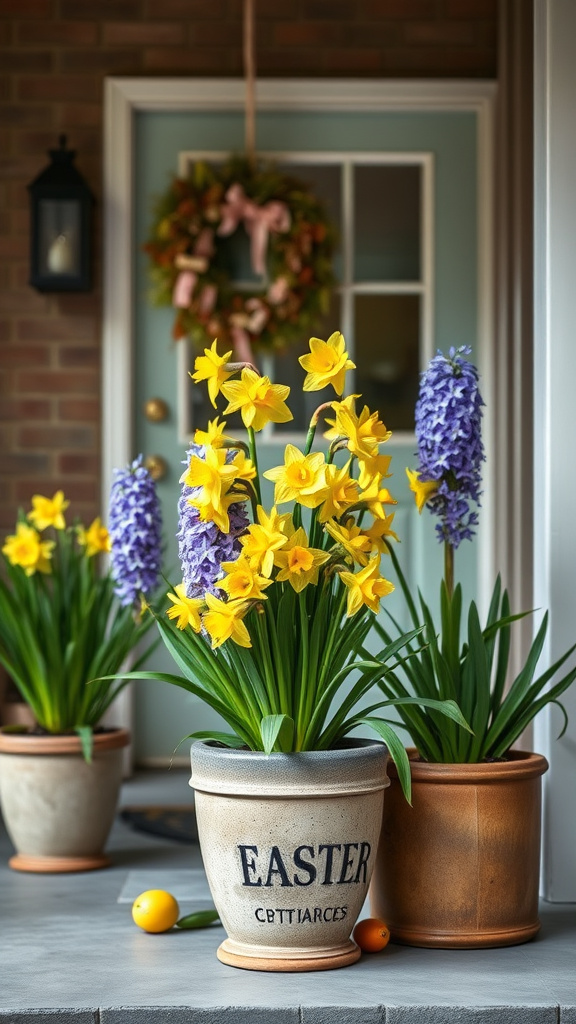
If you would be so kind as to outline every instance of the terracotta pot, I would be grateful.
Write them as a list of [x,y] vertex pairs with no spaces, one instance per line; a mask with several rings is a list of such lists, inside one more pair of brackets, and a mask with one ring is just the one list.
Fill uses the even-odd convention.
[[17,852],[8,863],[16,870],[35,872],[60,872],[81,871],[104,867],[111,863],[103,851],[113,822],[122,778],[122,751],[129,741],[129,733],[122,728],[94,734],[93,761],[88,765],[82,755],[80,739],[77,735],[45,736],[6,732],[0,729],[0,798],[5,825]]
[[391,786],[386,799],[379,850],[370,893],[371,915],[383,918],[389,926],[393,941],[416,946],[454,948],[491,947],[519,944],[532,938],[539,931],[538,904],[541,830],[541,777],[548,767],[546,759],[538,754],[512,751],[507,761],[476,764],[434,764],[418,761],[416,750],[410,750],[413,793],[413,807],[404,800],[394,767],[390,765]]
[[213,899],[228,936],[216,953],[221,961],[234,966],[267,971],[300,971],[336,968],[356,961],[361,951],[349,938],[365,899],[376,854],[385,788],[390,784],[386,772],[387,751],[384,744],[352,740],[339,750],[283,754],[224,749],[202,741],[192,744],[191,763],[200,846]]

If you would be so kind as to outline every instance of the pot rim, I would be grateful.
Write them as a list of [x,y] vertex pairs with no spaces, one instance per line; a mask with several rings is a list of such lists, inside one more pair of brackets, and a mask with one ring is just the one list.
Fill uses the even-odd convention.
[[[79,735],[73,734],[38,735],[20,732],[7,732],[4,727],[0,727],[0,754],[49,755],[69,754],[74,755],[82,754],[82,745]],[[93,734],[93,748],[95,753],[122,748],[128,745],[130,741],[130,733],[126,728],[112,727],[104,732]]]
[[211,741],[198,740],[193,743],[191,749],[192,776],[189,784],[194,789],[203,792],[252,797],[286,797],[311,798],[350,795],[374,792],[389,787],[390,781],[386,773],[388,747],[378,740],[346,738],[340,746],[329,750],[266,754],[262,751],[222,747]]
[[[465,783],[492,783],[502,781],[533,778],[543,775],[549,769],[549,763],[543,755],[534,752],[513,749],[509,751],[507,760],[475,763],[437,763],[418,760],[419,754],[416,748],[407,748],[413,782],[441,784]],[[389,766],[390,777],[397,779],[397,770],[392,762]]]

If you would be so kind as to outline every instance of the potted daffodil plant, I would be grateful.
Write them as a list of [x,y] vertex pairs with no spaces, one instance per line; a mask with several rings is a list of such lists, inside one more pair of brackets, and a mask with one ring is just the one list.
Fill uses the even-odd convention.
[[122,678],[98,678],[119,673],[132,657],[136,668],[147,652],[134,653],[153,623],[141,610],[142,594],[152,594],[158,583],[161,557],[160,516],[155,484],[139,458],[128,469],[115,471],[110,504],[110,530],[97,517],[87,528],[77,519],[67,523],[69,503],[61,489],[51,497],[34,494],[29,512],[21,512],[13,534],[6,537],[2,549],[3,572],[0,576],[0,660],[33,716],[34,726],[0,728],[0,797],[6,826],[16,849],[10,866],[23,871],[80,871],[103,866],[109,862],[103,850],[113,819],[122,773],[123,748],[130,742],[127,730],[102,726],[102,719],[127,681]]
[[[240,414],[246,435],[234,438],[218,416],[194,435],[181,480],[178,538],[183,580],[170,589],[168,614],[157,616],[158,628],[180,674],[138,673],[140,677],[163,679],[198,696],[222,716],[230,731],[192,734],[192,778],[203,858],[214,900],[228,935],[217,955],[232,965],[267,970],[321,969],[349,964],[361,954],[349,937],[364,901],[376,852],[389,751],[409,799],[411,774],[404,746],[386,718],[386,709],[401,703],[425,705],[466,726],[455,701],[422,696],[386,697],[374,685],[398,664],[409,643],[419,647],[420,625],[390,642],[379,661],[360,654],[381,603],[394,588],[383,572],[395,501],[388,487],[390,457],[381,450],[391,435],[375,411],[356,407],[356,397],[342,398],[347,372],[354,367],[339,331],[326,341],[312,337],[308,354],[300,357],[304,392],[334,389],[313,415],[303,448],[287,443],[283,463],[260,474],[257,438],[266,424],[290,422],[289,387],[273,383],[251,364],[231,362],[232,352],[218,354],[216,341],[195,360],[193,381],[206,386],[213,406],[220,392],[228,403],[222,415]],[[314,448],[318,426],[325,415],[328,446]],[[375,732],[375,740],[351,738],[360,727]]]
[[[440,583],[438,618],[420,593],[414,597],[393,547],[388,548],[411,622],[424,624],[424,641],[417,652],[411,640],[397,658],[397,665],[378,682],[386,697],[425,696],[456,701],[472,731],[420,704],[398,704],[398,714],[413,743],[410,756],[414,805],[407,808],[395,770],[384,813],[381,845],[372,885],[372,910],[387,921],[394,940],[414,945],[456,947],[512,945],[532,938],[538,930],[538,897],[540,852],[541,778],[548,766],[543,756],[514,746],[537,713],[552,700],[562,709],[559,699],[576,677],[576,667],[559,674],[576,647],[564,653],[554,664],[538,669],[547,629],[545,614],[517,677],[509,678],[510,631],[526,613],[512,613],[508,595],[498,576],[483,623],[475,600],[465,607],[460,583],[455,583],[455,554],[461,543],[472,539],[476,531],[484,454],[481,429],[483,403],[477,368],[468,358],[471,350],[464,347],[437,354],[422,375],[415,416],[419,466],[406,472],[420,513],[426,509],[437,518],[436,534],[444,549],[444,573]],[[391,618],[388,627],[377,621],[373,627],[386,646],[401,632]]]

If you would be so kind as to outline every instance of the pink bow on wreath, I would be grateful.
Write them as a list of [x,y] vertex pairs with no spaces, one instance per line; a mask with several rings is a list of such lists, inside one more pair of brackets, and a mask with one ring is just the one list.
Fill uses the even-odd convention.
[[225,201],[221,207],[222,219],[217,231],[217,235],[224,236],[232,235],[242,220],[251,241],[251,265],[255,274],[264,275],[266,268],[266,255],[269,232],[287,232],[291,224],[291,217],[287,205],[281,201],[272,200],[260,207],[255,202],[247,197],[241,185],[237,183],[230,186],[225,195]]

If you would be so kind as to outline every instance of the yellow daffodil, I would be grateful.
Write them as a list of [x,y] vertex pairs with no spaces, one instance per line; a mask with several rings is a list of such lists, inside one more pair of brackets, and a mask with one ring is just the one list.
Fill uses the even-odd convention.
[[355,410],[355,396],[349,396],[341,402],[333,404],[335,420],[327,419],[331,429],[325,433],[325,437],[330,440],[343,436],[348,439],[347,448],[359,458],[370,459],[378,454],[378,445],[387,441],[391,437],[391,433],[379,419],[377,412],[371,413],[366,405],[358,416]]
[[52,551],[55,545],[55,541],[42,541],[40,535],[37,530],[21,522],[16,525],[16,534],[6,537],[2,550],[12,565],[21,567],[27,576],[32,576],[37,570],[48,575],[51,571],[50,559]]
[[352,558],[354,562],[362,566],[367,565],[373,546],[366,532],[357,526],[353,518],[349,517],[346,524],[340,524],[332,520],[325,523],[325,529],[333,538]]
[[204,604],[203,599],[191,598],[187,597],[184,584],[179,584],[174,588],[175,592],[167,595],[169,600],[173,602],[172,606],[167,609],[166,613],[171,620],[177,618],[177,629],[184,630],[189,624],[197,634],[201,631],[202,623],[201,624],[200,610]]
[[194,443],[198,445],[209,446],[216,448],[222,447],[225,441],[230,440],[224,433],[226,425],[225,421],[219,421],[217,416],[215,419],[208,422],[208,429],[204,431],[197,429],[194,434]]
[[32,509],[28,514],[27,518],[33,523],[37,530],[41,531],[51,526],[59,530],[65,529],[66,525],[63,513],[70,503],[68,500],[65,500],[63,491],[59,490],[54,495],[52,499],[39,495],[32,496]]
[[203,624],[211,639],[213,649],[217,648],[230,639],[240,646],[248,648],[252,646],[249,633],[242,619],[249,607],[248,602],[241,600],[235,600],[224,602],[207,592],[205,596],[208,609],[203,618]]
[[226,493],[236,474],[234,466],[226,461],[227,455],[226,449],[209,447],[205,448],[205,458],[203,459],[196,455],[192,455],[187,469],[181,478],[181,482],[193,488],[202,488],[200,499],[202,503],[218,504],[223,493]]
[[380,488],[378,478],[375,478],[370,485],[360,496],[360,500],[366,503],[367,508],[375,518],[384,519],[386,515],[383,505],[394,505],[398,503],[392,496],[387,488]]
[[307,373],[302,389],[307,392],[320,390],[331,384],[338,395],[342,395],[344,388],[346,371],[355,368],[356,364],[348,358],[343,335],[339,332],[334,332],[326,342],[314,337],[309,340],[310,353],[299,357],[300,364]]
[[233,503],[248,499],[246,494],[233,492],[232,490],[222,495],[214,502],[209,498],[201,496],[196,498],[188,498],[187,501],[191,506],[197,508],[199,512],[201,521],[206,522],[214,522],[219,529],[224,533],[229,533],[230,529],[230,522],[228,512],[229,506]]
[[236,452],[230,464],[235,469],[234,478],[237,480],[242,480],[249,481],[255,479],[257,474],[255,464],[241,450]]
[[85,547],[85,553],[88,558],[92,557],[102,552],[111,552],[111,540],[108,531],[101,521],[100,517],[96,517],[87,530],[80,526],[77,529],[78,542]]
[[274,563],[281,569],[276,578],[279,581],[289,581],[295,592],[300,592],[310,583],[316,585],[318,581],[319,569],[329,558],[329,553],[308,546],[308,539],[303,528],[299,527],[288,540],[285,546],[275,553]]
[[355,614],[365,605],[372,611],[378,613],[380,599],[395,590],[393,584],[379,575],[380,569],[380,560],[378,556],[373,556],[367,565],[356,573],[340,572],[339,576],[348,588],[347,607],[347,616],[349,617]]
[[427,501],[436,494],[439,485],[439,481],[433,480],[424,481],[420,480],[420,474],[407,468],[406,473],[408,477],[410,489],[415,494],[415,500],[419,513],[421,513]]
[[391,461],[391,456],[377,454],[372,456],[358,456],[358,480],[359,486],[363,489],[368,488],[376,476],[380,481],[391,476],[388,471]]
[[339,468],[332,464],[327,465],[325,469],[326,496],[318,514],[318,519],[321,524],[334,517],[338,518],[352,505],[358,501],[359,494],[357,481],[349,475],[350,461],[345,467]]
[[395,513],[393,512],[388,515],[384,515],[384,518],[376,518],[370,528],[364,530],[363,532],[370,542],[374,549],[381,553],[387,552],[388,548],[383,538],[390,538],[400,543],[399,539],[397,535],[391,528]]
[[240,381],[231,381],[222,385],[222,392],[229,403],[223,414],[227,415],[239,410],[245,427],[260,431],[268,422],[281,423],[294,419],[285,402],[290,392],[289,386],[272,384],[267,376],[261,376],[249,368],[243,368]]
[[216,407],[216,398],[225,382],[232,374],[224,368],[232,355],[232,351],[227,352],[222,357],[217,354],[217,340],[214,340],[210,349],[204,349],[204,355],[196,358],[194,365],[195,372],[189,376],[196,382],[207,381],[209,398],[213,406]]
[[316,508],[323,502],[326,495],[325,473],[326,467],[323,453],[319,452],[305,455],[295,446],[288,444],[285,450],[284,465],[269,470],[263,473],[265,478],[275,482],[275,491],[274,500],[275,504],[280,504],[290,501],[295,501],[308,508]]
[[267,595],[263,594],[263,590],[272,584],[272,580],[264,577],[253,570],[247,557],[240,556],[235,562],[222,562],[221,567],[227,575],[217,583],[218,588],[223,590],[227,593],[230,600],[266,599]]
[[284,531],[286,524],[291,518],[289,513],[279,515],[274,505],[269,516],[261,506],[257,506],[257,513],[258,522],[249,526],[247,532],[240,537],[244,555],[248,560],[252,570],[260,572],[267,578],[271,577],[274,561],[274,552],[283,547],[287,542],[287,535]]

